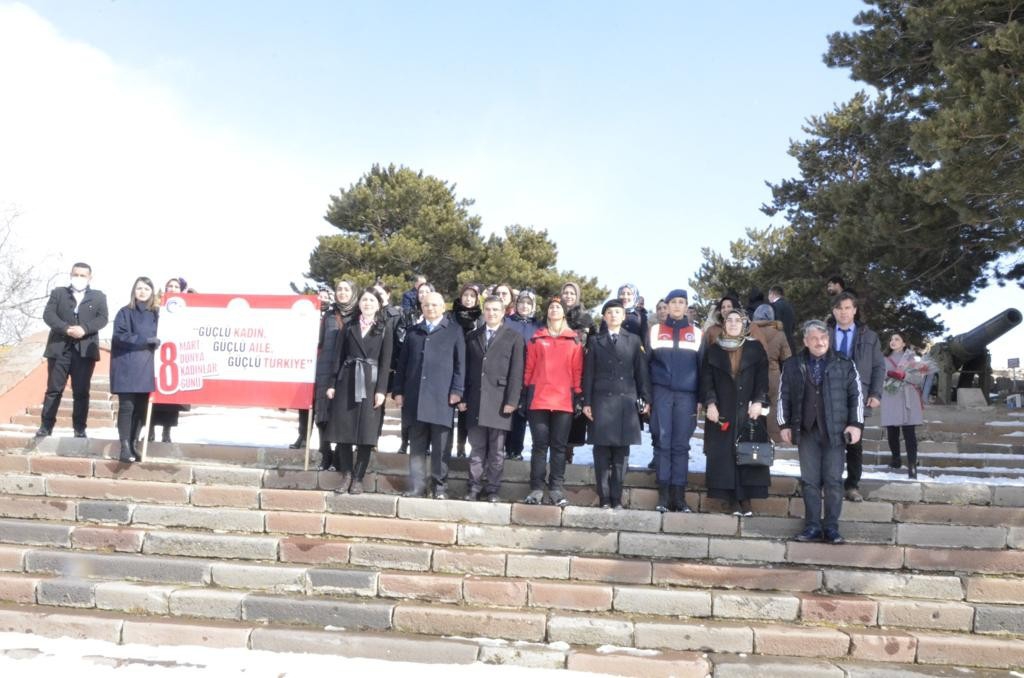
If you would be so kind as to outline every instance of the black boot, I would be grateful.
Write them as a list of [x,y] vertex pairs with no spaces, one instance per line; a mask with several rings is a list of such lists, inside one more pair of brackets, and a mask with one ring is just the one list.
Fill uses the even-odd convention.
[[691,508],[687,505],[685,497],[685,486],[673,485],[671,488],[671,492],[672,510],[679,512],[688,513],[692,512]]
[[352,494],[361,494],[363,491],[363,479],[369,464],[371,453],[371,446],[357,446],[353,475],[349,492]]
[[427,457],[422,454],[410,454],[409,472],[407,489],[403,496],[412,497],[422,497],[426,495],[427,487]]
[[303,449],[306,445],[306,436],[300,435],[296,440],[296,441],[289,445],[289,449]]
[[170,431],[170,426],[163,426],[162,431],[161,442],[166,443],[171,443],[172,441]]
[[664,513],[670,511],[670,486],[665,484],[658,484],[658,502],[656,508],[657,512]]
[[321,457],[320,465],[319,467],[321,471],[328,471],[335,465],[334,455],[329,442],[321,443],[320,449]]
[[120,449],[119,460],[123,463],[130,463],[136,461],[137,459],[132,448],[131,440],[121,438],[120,443]]
[[908,463],[908,478],[912,479],[916,479],[918,476],[916,463]]
[[893,453],[890,460],[889,465],[890,468],[897,469],[901,468],[902,464],[901,458],[898,453]]

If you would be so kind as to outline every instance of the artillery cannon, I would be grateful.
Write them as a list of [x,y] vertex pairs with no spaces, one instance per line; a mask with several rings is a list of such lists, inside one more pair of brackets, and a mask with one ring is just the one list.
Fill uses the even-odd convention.
[[1015,308],[1009,308],[971,330],[953,337],[947,341],[937,343],[930,348],[929,355],[938,367],[938,388],[937,401],[947,405],[954,399],[953,376],[959,374],[955,388],[971,388],[978,384],[987,402],[992,388],[991,359],[987,347],[990,343],[1021,323],[1023,314]]

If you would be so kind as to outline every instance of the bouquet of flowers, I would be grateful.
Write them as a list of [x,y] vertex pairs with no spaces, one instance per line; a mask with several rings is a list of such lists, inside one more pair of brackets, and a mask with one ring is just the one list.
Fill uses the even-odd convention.
[[928,374],[938,372],[937,364],[929,357],[924,357],[916,357],[908,364],[900,364],[901,369],[892,369],[887,371],[883,386],[884,390],[891,394],[897,394],[905,383],[910,383],[919,389]]

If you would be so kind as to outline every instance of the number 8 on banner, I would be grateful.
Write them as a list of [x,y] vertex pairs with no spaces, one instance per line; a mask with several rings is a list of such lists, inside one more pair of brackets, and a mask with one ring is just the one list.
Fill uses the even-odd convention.
[[178,390],[179,380],[179,368],[177,364],[177,347],[175,342],[167,342],[160,345],[160,363],[158,371],[158,390],[162,393],[174,393]]

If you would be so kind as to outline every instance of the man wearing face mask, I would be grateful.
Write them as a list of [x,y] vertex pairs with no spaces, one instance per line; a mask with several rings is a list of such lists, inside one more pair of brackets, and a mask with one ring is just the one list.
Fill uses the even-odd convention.
[[42,408],[41,425],[35,436],[42,437],[52,435],[63,392],[70,376],[73,396],[73,410],[72,419],[75,438],[85,438],[89,404],[89,395],[93,371],[100,356],[98,333],[108,322],[108,310],[105,294],[89,287],[92,275],[91,266],[80,262],[74,264],[71,270],[69,286],[57,288],[52,291],[42,317],[50,329],[44,356],[48,360],[47,385]]

